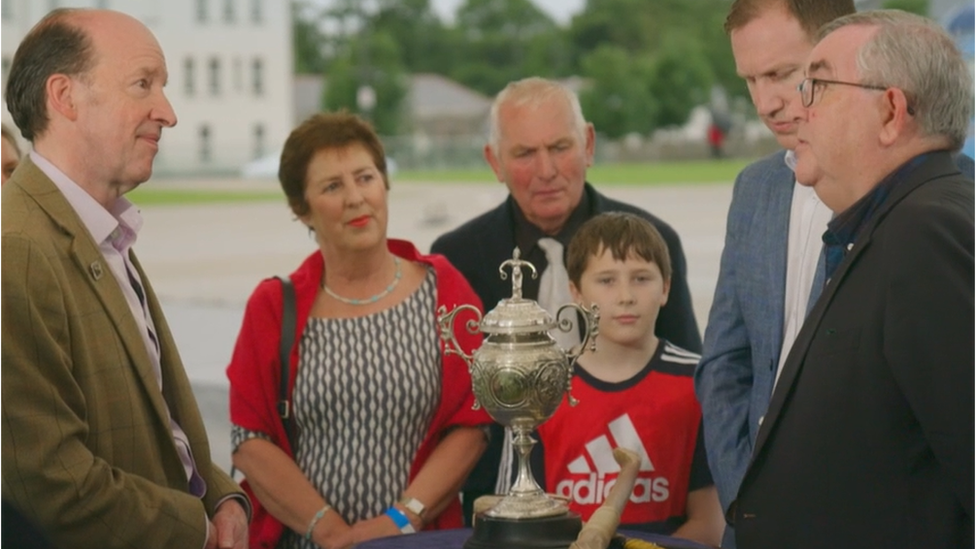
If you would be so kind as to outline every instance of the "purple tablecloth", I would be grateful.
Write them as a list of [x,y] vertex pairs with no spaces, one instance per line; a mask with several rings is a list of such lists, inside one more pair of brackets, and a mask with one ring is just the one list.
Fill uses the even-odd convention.
[[[422,533],[382,538],[356,545],[356,549],[461,549],[464,543],[471,535],[471,529],[457,529]],[[668,549],[713,549],[707,546],[687,540],[661,535],[621,530],[620,534],[626,537],[640,539],[653,542]]]

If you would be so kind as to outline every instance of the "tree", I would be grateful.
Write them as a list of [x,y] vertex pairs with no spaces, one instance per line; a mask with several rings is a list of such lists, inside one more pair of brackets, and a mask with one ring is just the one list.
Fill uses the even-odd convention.
[[510,81],[531,75],[546,76],[552,75],[552,67],[544,60],[559,58],[545,43],[558,44],[560,30],[553,20],[543,13],[529,0],[466,0],[456,14],[457,33],[455,42],[461,62],[448,74],[464,84],[489,95],[494,95]]
[[[403,104],[408,92],[409,78],[400,61],[396,42],[388,33],[370,33],[351,42],[345,52],[332,61],[328,69],[326,86],[323,99],[323,107],[328,110],[346,109],[360,114],[371,120],[378,133],[385,135],[394,135],[401,132],[403,120]],[[368,86],[375,93],[375,105],[365,109],[358,100],[361,89]]]
[[309,6],[304,2],[295,2],[292,6],[293,43],[295,72],[299,74],[309,74],[322,73],[326,65],[326,61],[322,52],[322,46],[325,41],[324,37],[317,25],[317,18]]
[[[737,75],[728,38],[722,30],[724,19],[729,8],[728,0],[656,0],[652,3],[641,0],[588,0],[583,11],[572,19],[568,32],[573,57],[580,71],[585,73],[582,60],[599,46],[611,44],[621,48],[633,56],[652,60],[656,65],[651,85],[655,98],[661,106],[658,123],[670,124],[688,113],[684,104],[688,98],[706,100],[706,94],[680,96],[684,93],[695,93],[705,82],[721,84],[732,95],[748,95],[745,85]],[[682,38],[677,48],[672,43],[676,36]],[[675,86],[667,85],[671,80],[675,80]],[[681,47],[687,47],[687,53],[681,51]]]
[[928,17],[930,12],[929,0],[887,0],[882,3],[882,9],[897,9],[923,16]]
[[676,32],[668,33],[663,45],[653,57],[648,84],[648,93],[655,98],[658,104],[658,109],[655,125],[659,127],[684,124],[693,108],[708,101],[713,79],[709,63],[700,46],[696,41]]
[[604,45],[584,57],[582,61],[584,77],[591,81],[591,86],[579,93],[584,114],[600,133],[611,138],[618,138],[632,132],[649,133],[657,116],[658,104],[650,93],[646,84],[649,77],[649,68],[646,62],[632,56],[620,46]]
[[379,7],[375,14],[369,15],[367,24],[372,32],[384,32],[390,35],[399,47],[401,60],[409,72],[447,72],[454,66],[456,49],[452,43],[453,37],[442,21],[432,9],[429,0],[380,0]]

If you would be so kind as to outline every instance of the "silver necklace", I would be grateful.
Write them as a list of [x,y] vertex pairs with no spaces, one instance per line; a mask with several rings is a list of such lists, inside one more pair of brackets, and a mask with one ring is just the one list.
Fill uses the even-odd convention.
[[367,298],[361,299],[352,299],[343,297],[335,293],[325,285],[324,279],[324,275],[321,283],[321,287],[327,295],[339,301],[347,304],[356,306],[372,304],[378,301],[392,292],[398,284],[402,277],[401,263],[399,257],[394,256],[394,260],[396,269],[395,275],[393,280],[384,290],[377,294]]

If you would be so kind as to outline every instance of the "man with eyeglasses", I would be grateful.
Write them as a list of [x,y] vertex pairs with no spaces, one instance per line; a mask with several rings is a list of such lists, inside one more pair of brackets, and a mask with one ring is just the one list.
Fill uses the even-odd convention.
[[[723,507],[727,511],[736,494],[747,465],[776,380],[801,325],[824,285],[823,234],[832,213],[791,169],[796,141],[797,115],[800,99],[795,87],[803,77],[803,66],[821,26],[839,16],[855,13],[852,0],[734,0],[724,26],[730,35],[737,71],[747,82],[756,111],[784,149],[750,165],[737,176],[728,218],[726,238],[713,304],[705,332],[702,359],[695,376],[696,392],[703,408],[704,430],[709,461]],[[962,172],[973,174],[973,162],[964,155],[957,155]],[[732,529],[727,527],[722,547],[735,547]]]
[[974,105],[970,71],[949,36],[925,18],[897,11],[875,11],[846,16],[824,27],[807,63],[794,112],[798,120],[796,176],[809,184],[835,215],[824,236],[827,284],[799,333],[778,380],[731,513],[739,549],[847,547],[972,547],[974,543],[974,352],[974,184],[971,176],[961,174],[952,157],[964,140]]

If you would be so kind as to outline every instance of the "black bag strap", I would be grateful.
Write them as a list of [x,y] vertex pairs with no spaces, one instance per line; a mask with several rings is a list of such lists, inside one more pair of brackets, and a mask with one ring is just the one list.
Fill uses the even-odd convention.
[[283,423],[292,451],[296,452],[295,428],[289,388],[290,372],[290,357],[295,335],[297,313],[296,311],[294,287],[289,277],[277,277],[282,284],[283,311],[279,349],[280,374],[278,411]]

